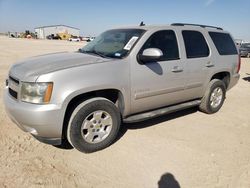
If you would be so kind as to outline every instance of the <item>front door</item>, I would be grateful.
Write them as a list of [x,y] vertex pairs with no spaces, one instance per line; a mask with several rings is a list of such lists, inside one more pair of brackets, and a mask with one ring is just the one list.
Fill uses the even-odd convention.
[[184,62],[180,58],[179,54],[179,50],[177,41],[175,31],[171,30],[162,30],[156,32],[152,34],[142,47],[139,53],[141,55],[144,49],[151,48],[156,48],[160,49],[163,53],[162,57],[159,61],[155,62],[151,62],[144,64],[140,64],[139,60],[135,59],[131,66],[131,109],[132,113],[136,113],[157,108],[181,102],[185,99],[184,93],[186,72]]

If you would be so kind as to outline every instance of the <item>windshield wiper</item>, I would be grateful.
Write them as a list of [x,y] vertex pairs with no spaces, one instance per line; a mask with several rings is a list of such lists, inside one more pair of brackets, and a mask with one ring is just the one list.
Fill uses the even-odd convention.
[[81,50],[80,52],[84,53],[97,55],[104,58],[111,58],[95,50],[90,51],[86,51],[82,49]]

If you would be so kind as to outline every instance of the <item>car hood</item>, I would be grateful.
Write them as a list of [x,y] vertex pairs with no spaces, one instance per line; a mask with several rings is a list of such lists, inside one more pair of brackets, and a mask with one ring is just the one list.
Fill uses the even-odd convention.
[[18,79],[23,80],[27,80],[29,77],[34,79],[43,74],[44,74],[56,71],[73,67],[86,65],[107,62],[112,60],[92,55],[82,53],[74,52],[60,52],[62,53],[45,54],[47,55],[37,56],[33,57],[22,61],[17,63],[12,66],[10,71],[10,75]]

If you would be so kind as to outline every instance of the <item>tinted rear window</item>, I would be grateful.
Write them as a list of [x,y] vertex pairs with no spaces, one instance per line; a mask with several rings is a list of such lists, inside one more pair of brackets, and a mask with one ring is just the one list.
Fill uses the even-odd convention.
[[233,55],[238,53],[233,40],[229,34],[225,33],[209,32],[209,34],[213,41],[220,55]]
[[209,50],[208,46],[204,37],[201,32],[195,31],[190,31],[184,30],[186,31],[182,31],[182,33],[185,45],[186,50],[187,58],[194,58],[207,57],[209,54]]

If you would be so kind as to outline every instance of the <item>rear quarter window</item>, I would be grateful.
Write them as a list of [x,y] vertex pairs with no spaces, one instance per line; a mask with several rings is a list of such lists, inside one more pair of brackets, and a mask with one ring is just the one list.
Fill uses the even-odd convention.
[[233,55],[238,54],[236,47],[233,40],[230,35],[226,33],[210,32],[209,33],[209,34],[212,40],[216,47],[219,54],[222,55]]

